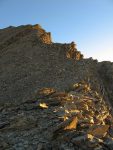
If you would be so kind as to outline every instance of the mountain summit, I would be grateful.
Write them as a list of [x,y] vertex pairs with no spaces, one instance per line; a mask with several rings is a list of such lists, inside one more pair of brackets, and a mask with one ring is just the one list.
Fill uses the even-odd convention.
[[67,150],[65,149],[73,150],[75,149],[88,150],[102,150],[113,149],[113,119],[112,117],[113,113],[112,109],[113,105],[113,63],[105,61],[103,62],[99,62],[91,58],[85,59],[83,55],[77,48],[75,42],[67,43],[53,43],[50,32],[46,32],[40,25],[36,24],[37,25],[27,25],[16,27],[11,26],[4,29],[0,29],[0,113],[0,149],[3,150],[5,149],[14,150],[12,149],[21,150],[31,149],[36,150]]

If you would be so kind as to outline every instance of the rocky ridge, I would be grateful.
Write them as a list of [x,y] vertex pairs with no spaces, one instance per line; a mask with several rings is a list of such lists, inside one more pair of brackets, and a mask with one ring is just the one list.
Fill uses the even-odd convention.
[[112,87],[113,77],[112,73],[113,71],[113,63],[109,62],[104,62],[98,63],[98,61],[91,58],[87,59],[84,59],[82,54],[78,51],[74,42],[68,44],[52,43],[51,34],[46,32],[40,25],[28,26],[12,27],[0,30],[0,92],[0,149],[13,150],[24,150],[28,149],[39,150],[60,150],[72,150],[76,149],[91,150],[93,149],[98,150],[113,150],[113,126],[112,109],[113,103],[112,99],[113,95]]

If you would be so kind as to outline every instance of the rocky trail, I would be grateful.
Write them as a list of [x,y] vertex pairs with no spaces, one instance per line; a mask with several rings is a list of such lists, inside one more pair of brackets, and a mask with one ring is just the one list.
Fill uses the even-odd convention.
[[66,44],[56,43],[52,43],[51,33],[46,31],[39,25],[25,25],[27,26],[11,27],[0,30],[0,104],[0,150],[113,150],[113,115],[112,111],[113,103],[113,63],[109,62],[99,62],[91,58],[85,59],[81,52],[77,50],[76,45],[74,42]]
[[14,107],[7,107],[1,111],[3,112],[0,115],[1,120],[0,129],[0,137],[1,149],[35,149],[39,150],[44,149],[56,149],[54,150],[63,149],[96,149],[113,149],[113,143],[112,139],[113,135],[113,119],[109,109],[105,102],[99,94],[95,91],[91,90],[88,84],[84,83],[77,83],[73,85],[73,90],[69,90],[68,92],[58,92],[54,89],[48,88],[44,88],[39,90],[35,98],[29,101],[25,102],[18,106]]

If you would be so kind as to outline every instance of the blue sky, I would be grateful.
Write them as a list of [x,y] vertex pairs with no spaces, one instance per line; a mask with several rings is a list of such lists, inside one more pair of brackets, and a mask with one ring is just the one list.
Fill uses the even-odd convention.
[[85,56],[86,57],[91,57],[96,58],[100,61],[104,60],[108,60],[113,61],[113,0],[0,0],[0,28],[4,28],[10,25],[16,26],[24,24],[40,24],[43,28],[52,33],[52,37],[54,42],[64,43],[74,41],[77,45],[78,50],[80,50]]

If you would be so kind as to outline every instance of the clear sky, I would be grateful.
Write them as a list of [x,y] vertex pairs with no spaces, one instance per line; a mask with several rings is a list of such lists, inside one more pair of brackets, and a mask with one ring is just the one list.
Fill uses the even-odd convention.
[[39,24],[45,29],[49,32],[49,31],[52,33],[53,41],[56,42],[64,43],[74,41],[77,45],[78,50],[80,50],[85,56],[86,57],[91,57],[96,58],[100,61],[104,60],[108,60],[113,61],[113,0],[0,0],[0,28],[4,28],[10,25],[16,26],[26,24]]

